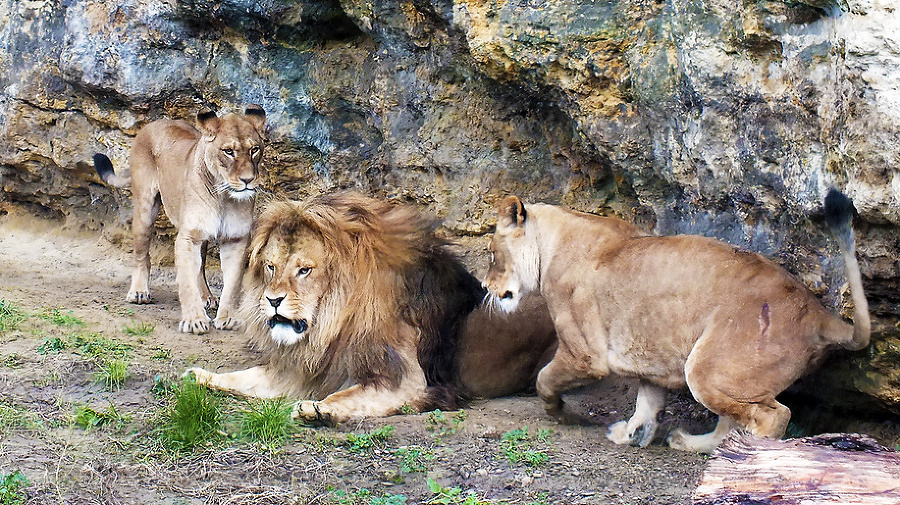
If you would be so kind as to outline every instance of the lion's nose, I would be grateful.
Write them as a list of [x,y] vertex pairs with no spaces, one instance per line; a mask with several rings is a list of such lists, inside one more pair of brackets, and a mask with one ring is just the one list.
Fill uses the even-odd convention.
[[277,309],[280,304],[284,299],[285,298],[284,296],[276,298],[272,298],[266,297],[267,301],[269,302],[272,307]]
[[255,178],[255,176],[251,176],[249,177],[240,177],[240,179],[245,185],[249,185]]

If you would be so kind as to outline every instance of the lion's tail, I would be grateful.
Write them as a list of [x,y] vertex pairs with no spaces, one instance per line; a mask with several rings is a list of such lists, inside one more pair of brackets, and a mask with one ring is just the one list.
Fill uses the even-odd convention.
[[845,274],[849,284],[854,313],[853,315],[852,338],[847,333],[846,325],[841,336],[836,335],[835,340],[848,350],[858,350],[864,348],[869,344],[871,332],[871,322],[867,300],[864,293],[860,271],[855,252],[855,242],[853,230],[851,225],[854,212],[853,204],[848,197],[836,189],[831,188],[825,198],[824,205],[826,223],[837,240],[845,266]]
[[130,174],[126,175],[117,175],[114,170],[111,160],[105,155],[101,153],[96,153],[93,157],[94,167],[99,176],[108,184],[118,188],[122,188],[130,186],[131,182]]

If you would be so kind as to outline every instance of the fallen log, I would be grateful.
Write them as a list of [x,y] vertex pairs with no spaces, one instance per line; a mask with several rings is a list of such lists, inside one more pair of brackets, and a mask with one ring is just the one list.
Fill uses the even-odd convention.
[[761,439],[748,434],[735,432],[727,438],[714,453],[692,497],[693,505],[761,505],[768,504],[791,505],[845,504],[900,505],[900,453],[882,446],[871,437],[857,434],[825,434],[812,437],[784,440]]

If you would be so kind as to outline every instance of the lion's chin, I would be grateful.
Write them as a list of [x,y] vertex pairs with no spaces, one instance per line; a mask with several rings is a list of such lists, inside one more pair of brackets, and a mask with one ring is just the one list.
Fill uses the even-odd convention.
[[283,345],[292,345],[306,340],[308,325],[305,319],[295,320],[291,320],[279,315],[270,319],[268,323],[271,337],[276,343]]

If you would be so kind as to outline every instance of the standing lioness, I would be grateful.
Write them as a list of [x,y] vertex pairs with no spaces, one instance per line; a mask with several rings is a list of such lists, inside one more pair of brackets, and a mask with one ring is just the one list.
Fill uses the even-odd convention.
[[667,439],[672,447],[710,453],[735,425],[763,437],[782,437],[790,417],[789,409],[777,401],[775,397],[813,366],[830,346],[856,350],[868,345],[871,327],[851,230],[852,205],[845,195],[833,189],[825,199],[826,219],[839,241],[853,300],[855,327],[830,314],[812,293],[780,267],[761,256],[709,238],[688,235],[663,237],[645,236],[625,221],[565,210],[554,206],[538,204],[525,206],[517,197],[509,197],[500,204],[497,228],[490,247],[493,256],[485,283],[503,309],[513,311],[523,294],[538,288],[546,301],[558,333],[559,345],[553,360],[538,373],[537,390],[551,414],[562,414],[562,392],[613,373],[640,379],[636,410],[631,419],[611,425],[607,437],[615,443],[645,446],[652,441],[667,390],[688,387],[696,400],[721,417],[715,431],[706,435],[689,435],[678,429]]
[[262,108],[253,104],[247,108],[244,115],[230,114],[220,118],[213,111],[197,115],[198,130],[185,121],[159,120],[146,125],[136,136],[130,154],[130,175],[116,176],[109,158],[102,154],[94,155],[95,168],[104,181],[118,187],[130,185],[132,190],[134,251],[135,263],[131,284],[126,301],[143,305],[151,301],[149,285],[151,228],[162,203],[170,220],[177,229],[175,244],[176,278],[182,315],[179,328],[182,332],[200,334],[208,332],[210,322],[205,309],[217,307],[217,300],[210,292],[204,273],[206,246],[209,240],[218,240],[223,274],[223,289],[214,324],[218,329],[232,329],[240,323],[235,317],[243,268],[253,217],[253,197],[257,190],[259,164],[263,153],[266,116]]

